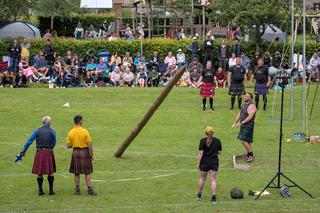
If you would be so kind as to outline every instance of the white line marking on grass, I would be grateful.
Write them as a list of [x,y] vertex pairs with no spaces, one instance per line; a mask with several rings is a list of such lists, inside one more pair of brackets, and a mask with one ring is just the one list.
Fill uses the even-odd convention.
[[144,178],[132,178],[130,179],[124,179],[112,180],[110,181],[117,182],[130,181],[141,180]]
[[55,174],[63,177],[68,178],[68,176],[63,174],[57,173]]
[[13,142],[0,142],[0,144],[7,145],[13,145],[17,146],[24,145],[19,143]]
[[137,154],[148,155],[152,157],[154,156],[152,155],[166,156],[181,157],[192,158],[196,158],[196,156],[192,155],[186,155],[176,154],[160,153],[154,153],[153,151],[151,156],[150,153],[151,152],[144,152],[134,151],[130,151],[127,153]]
[[107,182],[104,180],[92,180],[92,182]]
[[165,177],[176,175],[181,173],[172,173],[170,174],[159,175],[151,177],[151,179],[155,179]]

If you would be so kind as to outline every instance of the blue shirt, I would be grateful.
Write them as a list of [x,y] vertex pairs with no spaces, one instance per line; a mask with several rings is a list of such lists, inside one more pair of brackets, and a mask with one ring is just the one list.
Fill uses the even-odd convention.
[[[38,134],[39,128],[35,129],[34,131],[27,141],[24,145],[24,149],[27,150],[29,147],[38,136]],[[50,129],[52,130],[53,140],[53,146],[57,145],[56,144],[56,133],[54,129]]]

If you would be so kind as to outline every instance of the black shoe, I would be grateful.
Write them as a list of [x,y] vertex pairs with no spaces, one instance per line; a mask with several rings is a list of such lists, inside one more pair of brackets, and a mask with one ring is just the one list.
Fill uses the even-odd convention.
[[55,194],[52,190],[51,192],[50,190],[49,195],[55,195]]
[[206,109],[204,106],[202,110],[205,111]]
[[197,193],[196,201],[197,199],[197,201],[201,201],[202,200],[201,195],[201,193]]
[[91,190],[88,190],[88,195],[95,196],[98,194],[94,192],[93,189],[89,189]]
[[216,196],[212,196],[211,201],[213,204],[217,203],[217,201]]
[[42,191],[39,191],[38,195],[41,196],[46,194]]
[[80,195],[81,193],[79,192],[81,191],[76,189],[74,193],[74,195]]

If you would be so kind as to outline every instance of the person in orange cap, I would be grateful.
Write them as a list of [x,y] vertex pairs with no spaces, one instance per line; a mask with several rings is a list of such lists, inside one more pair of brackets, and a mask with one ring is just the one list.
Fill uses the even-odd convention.
[[202,192],[208,174],[209,172],[211,189],[212,194],[211,201],[212,203],[216,203],[216,193],[217,189],[216,178],[219,165],[219,161],[218,154],[220,154],[222,150],[221,141],[217,138],[213,136],[214,132],[213,127],[209,126],[205,128],[204,132],[206,135],[206,137],[201,139],[199,145],[199,150],[197,160],[197,167],[199,168],[200,172],[200,178],[198,183],[198,187],[197,200],[200,201],[201,199]]

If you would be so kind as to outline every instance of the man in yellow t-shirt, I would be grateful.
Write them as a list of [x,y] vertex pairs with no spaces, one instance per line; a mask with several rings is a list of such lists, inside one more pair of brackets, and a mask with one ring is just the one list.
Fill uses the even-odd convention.
[[88,189],[88,195],[97,195],[93,190],[91,184],[91,174],[93,171],[92,163],[93,159],[93,155],[92,140],[90,135],[88,131],[82,127],[83,123],[83,118],[80,114],[74,117],[74,123],[75,125],[73,129],[68,132],[67,143],[67,148],[73,148],[73,152],[71,162],[70,169],[69,171],[75,175],[75,183],[76,187],[75,192],[76,195],[80,195],[80,174],[85,174],[85,179]]

